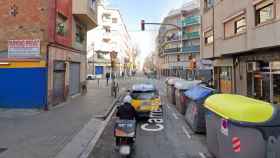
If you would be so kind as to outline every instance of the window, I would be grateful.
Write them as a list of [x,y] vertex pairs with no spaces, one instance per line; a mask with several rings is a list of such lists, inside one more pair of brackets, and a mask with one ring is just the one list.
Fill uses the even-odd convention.
[[96,0],[90,0],[91,6],[92,9],[95,10],[96,10]]
[[211,44],[214,42],[213,30],[211,30],[204,33],[205,40],[205,43],[206,45]]
[[108,33],[112,32],[111,31],[111,28],[108,26],[104,26],[105,31]]
[[216,1],[213,0],[204,0],[205,8],[205,9],[209,9],[213,7],[214,6],[214,2]]
[[56,26],[56,32],[58,35],[65,36],[67,35],[67,28],[68,30],[67,25],[67,17],[60,13],[57,13]]
[[116,18],[112,18],[112,23],[118,23],[118,19]]
[[235,34],[239,34],[245,32],[246,30],[246,22],[245,17],[242,17],[242,18],[236,21],[235,22],[234,30]]
[[75,40],[76,38],[76,42],[81,43],[83,43],[85,40],[85,31],[84,31],[82,26],[80,24],[76,24],[76,35],[75,33],[76,37]]
[[224,21],[224,34],[225,38],[229,38],[242,33],[246,32],[246,23],[245,12],[241,13],[243,14],[234,17],[228,20],[227,19],[225,23]]
[[111,19],[111,15],[109,14],[103,14],[102,18],[104,22],[109,22]]
[[274,4],[272,0],[267,0],[269,1],[265,1],[256,5],[255,7],[256,13],[255,12],[256,16],[256,25],[258,25],[264,23],[273,19],[274,17],[275,8],[274,10]]

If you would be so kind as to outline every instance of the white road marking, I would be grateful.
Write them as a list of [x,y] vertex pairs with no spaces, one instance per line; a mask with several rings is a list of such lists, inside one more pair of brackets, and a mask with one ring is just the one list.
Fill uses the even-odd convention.
[[190,140],[191,138],[191,136],[186,128],[183,126],[182,129],[183,131]]
[[175,119],[178,120],[179,119],[177,115],[174,113],[172,114]]
[[171,108],[168,104],[167,107],[168,109],[172,109]]
[[208,158],[203,154],[205,153],[199,152],[200,157],[203,158]]

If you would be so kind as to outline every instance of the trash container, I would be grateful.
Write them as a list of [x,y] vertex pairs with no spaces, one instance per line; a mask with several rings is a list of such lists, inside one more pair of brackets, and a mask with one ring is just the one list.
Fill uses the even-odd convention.
[[[219,94],[210,96],[206,101],[204,105],[208,111],[206,115],[207,131],[207,142],[210,150],[216,157],[223,158],[280,158],[280,152],[279,148],[280,144],[280,110],[278,106],[275,106],[269,103],[242,96],[229,94]],[[212,148],[218,145],[218,149]]]
[[195,80],[193,81],[180,80],[175,83],[175,96],[176,108],[180,113],[184,115],[186,111],[186,105],[185,107],[187,101],[187,97],[184,94],[185,91],[188,90],[201,83],[202,81]]
[[174,86],[176,82],[180,80],[181,79],[175,78],[170,78],[167,82],[167,95],[169,103],[174,104],[175,104],[175,88]]
[[188,100],[186,103],[186,109],[185,118],[187,122],[191,127],[194,132],[199,133],[204,133],[206,132],[205,113],[205,109],[203,105],[206,98],[211,95],[215,92],[215,90],[210,88],[199,85],[192,88],[184,93]]
[[166,89],[166,94],[167,98],[170,91],[169,83],[167,82],[171,79],[175,77],[167,77],[165,81]]

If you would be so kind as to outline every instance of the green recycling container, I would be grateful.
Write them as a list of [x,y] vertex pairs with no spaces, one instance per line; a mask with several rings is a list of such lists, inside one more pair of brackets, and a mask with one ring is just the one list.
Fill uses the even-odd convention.
[[205,102],[204,105],[207,110],[206,115],[207,141],[209,151],[219,158],[280,158],[280,111],[279,107],[266,102],[242,96],[230,94],[218,94],[210,96]]

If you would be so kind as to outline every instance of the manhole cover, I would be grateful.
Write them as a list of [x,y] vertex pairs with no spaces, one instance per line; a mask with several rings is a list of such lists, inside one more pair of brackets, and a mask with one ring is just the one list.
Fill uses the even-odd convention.
[[8,149],[6,148],[0,148],[0,154],[6,151]]

